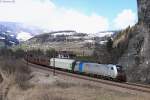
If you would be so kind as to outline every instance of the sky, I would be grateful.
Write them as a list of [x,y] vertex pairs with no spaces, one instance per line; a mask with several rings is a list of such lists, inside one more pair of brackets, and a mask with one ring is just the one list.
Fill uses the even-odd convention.
[[[94,33],[102,31],[115,30],[125,29],[125,28],[129,26],[133,26],[137,21],[137,5],[136,0],[11,0],[0,0],[0,21],[19,22],[37,26],[51,31],[64,30],[74,30],[78,32]],[[10,2],[5,2],[8,1]]]

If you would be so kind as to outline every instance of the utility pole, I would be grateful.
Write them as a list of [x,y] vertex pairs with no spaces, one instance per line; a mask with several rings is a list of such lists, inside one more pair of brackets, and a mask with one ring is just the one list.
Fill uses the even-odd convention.
[[127,68],[129,68],[129,56],[130,56],[128,52],[128,56],[127,60],[128,58],[127,62],[128,60],[127,64]]
[[5,49],[7,49],[7,43],[8,39],[6,34],[4,35],[5,37],[5,41],[4,39],[5,45]]
[[53,54],[53,74],[55,77],[55,51]]
[[29,61],[28,56],[28,51],[26,49],[26,53],[27,61],[27,68],[28,66],[28,59]]

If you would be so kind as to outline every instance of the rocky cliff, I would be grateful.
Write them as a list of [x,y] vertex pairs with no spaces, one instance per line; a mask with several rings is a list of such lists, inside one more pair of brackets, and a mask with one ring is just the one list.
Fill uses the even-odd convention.
[[150,24],[150,1],[148,0],[137,0],[138,10],[138,16],[139,22],[143,22],[142,21],[145,23]]
[[127,50],[125,52],[120,59],[119,62],[121,64],[124,66],[125,66],[127,73],[127,77],[129,81],[139,82],[143,82],[150,83],[150,1],[148,0],[137,0],[138,10],[138,23],[133,27],[134,31],[130,32],[130,36]]

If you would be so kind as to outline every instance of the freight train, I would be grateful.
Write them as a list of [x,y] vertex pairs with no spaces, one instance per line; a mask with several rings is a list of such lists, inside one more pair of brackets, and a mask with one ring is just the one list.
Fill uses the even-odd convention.
[[99,78],[102,78],[109,79],[121,82],[125,82],[126,80],[126,76],[124,71],[122,67],[123,66],[111,64],[102,64],[89,62],[74,60],[76,59],[67,59],[55,58],[41,57],[43,56],[37,57],[30,55],[29,54],[26,58],[26,60],[32,63],[33,63],[37,64],[42,65],[53,68],[54,68],[54,65],[56,69],[58,69],[68,71],[73,73],[77,73],[95,76]]

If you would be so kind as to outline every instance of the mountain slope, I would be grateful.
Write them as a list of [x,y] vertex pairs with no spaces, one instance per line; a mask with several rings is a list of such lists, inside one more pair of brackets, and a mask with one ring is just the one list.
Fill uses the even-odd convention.
[[[0,33],[7,33],[8,35],[12,35],[19,39],[19,40],[23,40],[23,41],[28,39],[38,34],[44,33],[43,32],[44,30],[37,27],[21,23],[13,22],[0,22]],[[29,36],[25,38],[25,35],[21,33],[25,33],[25,34]],[[23,35],[23,37],[20,36]]]
[[[93,51],[95,47],[95,43],[105,43],[106,39],[111,36],[114,32],[106,32],[106,35],[104,32],[101,34],[102,33],[95,34],[79,33],[75,31],[71,30],[63,30],[61,31],[56,31],[43,34],[42,34],[35,36],[24,43],[21,45],[26,45],[22,47],[27,47],[27,45],[30,49],[33,48],[47,49],[52,48],[56,49],[58,51],[64,51],[62,50],[68,51],[72,51],[78,55],[84,55],[88,56],[93,54]],[[103,33],[104,37],[100,37],[102,36]]]

